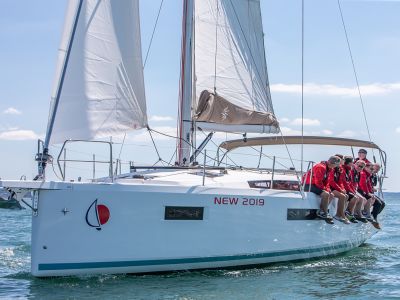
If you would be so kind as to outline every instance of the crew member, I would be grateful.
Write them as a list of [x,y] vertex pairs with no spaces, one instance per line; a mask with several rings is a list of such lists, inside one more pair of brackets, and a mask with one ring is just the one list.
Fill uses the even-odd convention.
[[330,170],[340,165],[340,158],[335,156],[331,156],[328,161],[323,161],[315,165],[314,165],[312,169],[308,171],[304,178],[305,184],[304,190],[313,193],[317,195],[321,198],[320,209],[317,213],[317,216],[323,219],[327,219],[332,220],[332,218],[328,212],[328,207],[334,196],[331,194],[330,185],[328,179]]

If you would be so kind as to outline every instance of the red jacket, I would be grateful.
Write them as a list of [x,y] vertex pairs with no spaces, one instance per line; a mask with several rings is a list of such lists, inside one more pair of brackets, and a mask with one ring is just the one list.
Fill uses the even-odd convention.
[[[312,171],[312,175],[311,184],[314,185],[319,188],[328,192],[330,192],[330,187],[328,179],[330,170],[328,169],[327,162],[323,161],[323,162],[317,164],[313,166]],[[305,182],[306,184],[310,184],[311,169],[305,175]],[[304,177],[303,180],[304,182]]]
[[355,194],[356,193],[356,189],[355,191],[353,184],[351,177],[351,167],[350,167],[346,165],[341,165],[342,171],[340,176],[340,180],[343,185],[343,186],[346,191],[346,192]]
[[373,189],[372,184],[370,178],[371,175],[365,171],[361,171],[360,173],[360,177],[359,188],[362,192],[367,193],[365,194],[373,193]]
[[343,183],[340,178],[343,172],[342,171],[340,166],[338,169],[334,168],[335,169],[330,170],[328,178],[329,183],[331,190],[335,190],[342,193],[345,193],[346,191],[344,187]]

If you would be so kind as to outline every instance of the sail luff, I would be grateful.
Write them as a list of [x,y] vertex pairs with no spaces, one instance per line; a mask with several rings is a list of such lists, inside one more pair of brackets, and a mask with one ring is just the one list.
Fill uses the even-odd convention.
[[[195,50],[196,56],[194,60],[196,96],[194,105],[193,118],[197,125],[203,129],[212,130],[214,124],[215,130],[229,131],[241,124],[246,132],[262,132],[277,133],[279,126],[274,114],[268,83],[268,78],[266,66],[260,3],[258,0],[195,0]],[[218,52],[214,46],[218,44]]]
[[[139,0],[121,0],[117,1],[107,0],[79,0],[82,5],[81,12],[76,21],[76,31],[73,37],[73,41],[67,51],[65,45],[65,36],[71,24],[71,11],[77,6],[77,0],[70,0],[66,18],[64,36],[62,40],[59,54],[58,71],[55,86],[57,86],[60,76],[66,76],[62,81],[62,89],[54,91],[50,119],[54,116],[54,123],[49,143],[58,143],[70,139],[78,139],[91,140],[123,134],[130,130],[139,129],[147,126],[147,120],[140,33],[139,6]],[[60,66],[64,63],[64,55],[69,55],[69,62],[60,74]],[[73,115],[74,122],[70,122]],[[56,114],[51,113],[56,110]]]
[[[68,44],[67,49],[65,53],[65,57],[62,66],[61,74],[58,84],[57,82],[56,94],[53,105],[51,105],[50,110],[49,119],[47,128],[46,133],[44,145],[44,151],[47,152],[49,145],[53,129],[60,97],[67,67],[75,34],[80,14],[82,8],[83,0],[79,0],[79,1],[73,23],[73,27],[68,40]],[[68,4],[71,5],[71,2]],[[66,19],[68,20],[68,16]],[[63,30],[67,30],[66,28]]]

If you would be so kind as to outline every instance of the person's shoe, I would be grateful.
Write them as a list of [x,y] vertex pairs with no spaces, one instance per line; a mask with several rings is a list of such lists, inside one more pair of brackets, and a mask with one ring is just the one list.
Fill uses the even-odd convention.
[[343,218],[335,215],[334,218],[335,219],[341,222],[346,224],[350,224],[350,222],[347,218]]
[[381,228],[380,224],[378,223],[380,222],[375,221],[371,223],[373,224],[372,225],[377,229],[380,230]]
[[357,214],[354,215],[356,219],[357,220],[364,223],[368,223],[367,219],[364,217]]
[[322,219],[326,219],[327,217],[327,213],[321,210],[317,210],[317,217],[318,217]]
[[358,223],[358,222],[354,216],[354,214],[353,216],[350,212],[346,211],[345,214],[348,220],[352,223]]
[[327,213],[321,210],[318,210],[317,213],[317,217],[322,218],[320,219],[326,220],[324,221],[330,224],[334,224],[333,218]]
[[364,216],[368,222],[369,222],[373,223],[374,221],[374,220],[370,214],[366,214],[368,215],[364,215]]

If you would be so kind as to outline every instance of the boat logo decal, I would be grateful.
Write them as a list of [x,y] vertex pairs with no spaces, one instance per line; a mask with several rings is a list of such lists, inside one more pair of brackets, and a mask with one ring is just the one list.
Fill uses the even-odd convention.
[[103,204],[98,204],[98,199],[96,199],[89,207],[86,213],[86,223],[91,227],[93,227],[97,229],[97,230],[101,230],[103,225],[107,223],[110,217],[110,212],[108,207]]

